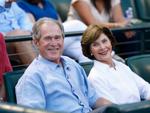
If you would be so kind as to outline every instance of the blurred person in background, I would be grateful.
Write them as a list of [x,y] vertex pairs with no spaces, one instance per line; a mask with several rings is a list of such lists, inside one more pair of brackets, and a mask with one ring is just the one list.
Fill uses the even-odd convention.
[[7,53],[5,41],[3,36],[0,32],[0,101],[3,101],[5,98],[4,84],[3,79],[3,75],[5,72],[9,72],[12,71],[12,67],[10,63],[9,58]]
[[[70,10],[68,14],[68,21],[73,20],[80,20],[88,26],[88,25],[92,24],[96,24],[104,26],[110,28],[121,28],[130,25],[130,21],[124,17],[121,6],[121,0],[72,0]],[[120,32],[114,32],[115,38],[116,38],[118,42],[126,42],[131,41],[138,40],[138,38],[134,31],[128,31],[124,32],[118,31]],[[133,45],[132,48],[123,47],[118,49],[118,50],[122,52],[126,52],[137,51],[138,49],[137,45]]]
[[[1,28],[0,26],[0,31],[5,37],[5,38],[13,36],[17,36],[30,35],[32,30],[32,23],[28,17],[28,15],[18,6],[14,0],[0,0],[0,22]],[[19,54],[19,59],[20,57],[21,64],[28,64],[32,61],[35,56],[35,54],[33,50],[31,41],[24,41],[22,42],[18,42],[10,43],[8,44],[9,52],[14,54],[15,53],[28,53],[26,54]]]
[[77,19],[83,21],[86,25],[95,24],[100,24],[106,27],[113,28],[118,27],[122,27],[128,24],[128,21],[124,18],[121,7],[120,2],[120,0],[72,0],[71,6],[70,9],[68,16],[68,20]]

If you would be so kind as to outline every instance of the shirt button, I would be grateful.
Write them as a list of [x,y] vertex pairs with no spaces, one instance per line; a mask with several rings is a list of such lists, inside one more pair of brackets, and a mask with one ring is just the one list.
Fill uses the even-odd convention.
[[72,88],[72,92],[74,93],[75,91],[76,90]]
[[82,101],[79,100],[79,104],[82,105],[83,105]]
[[69,78],[69,76],[66,76],[67,81]]

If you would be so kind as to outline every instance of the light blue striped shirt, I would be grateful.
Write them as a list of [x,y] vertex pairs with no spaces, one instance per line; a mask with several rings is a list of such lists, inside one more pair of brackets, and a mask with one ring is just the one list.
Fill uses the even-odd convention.
[[91,108],[94,107],[95,104],[98,97],[96,94],[94,89],[92,88],[87,80],[87,77],[83,68],[77,63],[68,57],[62,56],[61,59],[63,66],[54,63],[47,60],[40,56],[39,57],[35,59],[27,69],[24,74],[19,81],[16,87],[17,103],[23,105],[34,108],[43,109],[50,111],[58,112],[73,113],[86,113],[92,110]]

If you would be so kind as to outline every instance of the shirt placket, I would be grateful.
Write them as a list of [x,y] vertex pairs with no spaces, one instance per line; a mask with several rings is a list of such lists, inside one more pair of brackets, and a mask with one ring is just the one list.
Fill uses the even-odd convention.
[[85,106],[83,101],[82,103],[82,100],[80,96],[79,92],[77,92],[77,90],[73,87],[76,85],[73,85],[73,80],[71,78],[71,69],[69,67],[65,67],[67,68],[64,70],[66,70],[65,75],[66,79],[70,85],[71,86],[71,90],[72,92],[78,100],[78,103],[81,107],[82,105],[83,110],[82,108],[83,113],[86,112],[87,112],[85,108],[84,110]]

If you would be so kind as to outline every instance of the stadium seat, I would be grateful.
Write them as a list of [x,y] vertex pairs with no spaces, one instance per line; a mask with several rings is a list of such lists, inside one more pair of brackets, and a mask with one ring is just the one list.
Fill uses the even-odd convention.
[[139,55],[130,57],[126,59],[126,63],[131,69],[131,70],[139,75],[145,80],[150,83],[150,54],[145,55],[147,54],[143,55]]
[[150,21],[150,14],[149,10],[150,6],[150,0],[134,0],[137,13],[138,16],[141,20],[146,21]]
[[150,113],[150,101],[142,101],[140,102],[128,104],[117,105],[113,104],[112,105],[101,108],[99,108],[95,110],[94,110],[91,112],[89,113]]
[[24,72],[24,70],[20,70],[16,71],[10,72],[4,74],[4,80],[6,95],[6,101],[10,103],[16,103],[15,88],[16,85],[19,79],[22,75]]
[[69,9],[70,8],[71,0],[49,0],[55,7],[59,14],[61,19],[62,19],[63,23],[67,18]]
[[88,77],[90,71],[93,66],[93,62],[82,62],[84,63],[79,63],[84,69]]

